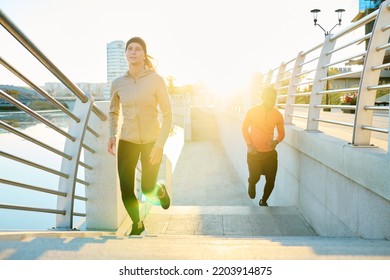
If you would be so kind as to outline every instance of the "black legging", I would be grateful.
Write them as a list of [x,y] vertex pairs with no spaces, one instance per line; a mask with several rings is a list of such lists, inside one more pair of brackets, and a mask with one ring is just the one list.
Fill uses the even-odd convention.
[[266,203],[273,190],[277,171],[278,160],[277,159],[277,152],[278,151],[274,150],[269,152],[258,152],[255,154],[247,154],[247,159],[249,174],[248,182],[250,186],[255,186],[260,179],[261,175],[265,175],[266,182],[263,193],[262,199],[263,203]]
[[155,143],[137,144],[121,140],[119,140],[118,149],[118,170],[122,199],[124,205],[133,223],[138,223],[140,219],[139,216],[139,206],[137,198],[135,194],[135,171],[140,155],[141,155],[142,172],[141,183],[142,192],[146,195],[150,194],[154,191],[161,162],[153,165],[149,162],[150,160],[149,155]]

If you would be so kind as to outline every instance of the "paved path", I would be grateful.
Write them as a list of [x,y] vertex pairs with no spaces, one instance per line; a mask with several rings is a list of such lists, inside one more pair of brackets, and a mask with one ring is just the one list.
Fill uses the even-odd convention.
[[248,196],[246,188],[238,177],[220,142],[216,141],[209,142],[189,142],[184,145],[173,174],[172,207],[166,211],[158,207],[153,207],[146,218],[145,223],[148,234],[180,235],[255,236],[310,236],[315,234],[309,225],[303,219],[297,209],[293,207],[256,207]]
[[180,235],[171,236],[165,235],[160,236],[128,237],[96,233],[84,237],[77,233],[67,233],[63,234],[57,233],[57,238],[31,235],[21,240],[0,240],[0,259],[27,260],[35,259],[40,260],[256,260],[260,259],[269,260],[356,260],[390,260],[390,252],[389,241],[381,240],[365,240],[354,238],[291,237],[227,237]]
[[192,142],[185,144],[174,171],[173,190],[173,206],[168,210],[163,210],[159,207],[153,207],[145,221],[147,235],[137,237],[128,237],[120,233],[100,232],[76,232],[0,233],[0,259],[64,259],[68,260],[83,259],[93,260],[97,259],[172,260],[233,260],[268,259],[272,260],[345,259],[364,259],[369,260],[390,259],[390,242],[386,240],[366,240],[358,238],[328,238],[318,237],[302,218],[297,209],[293,207],[255,207],[248,197],[245,189],[236,176],[233,169],[219,142]]
[[173,206],[170,210],[166,211],[157,209],[151,211],[145,221],[145,225],[147,229],[148,235],[193,235],[216,236],[238,236],[242,237],[249,236],[312,236],[316,235],[309,225],[304,221],[296,208],[292,207],[270,207],[266,208],[242,206],[204,206],[200,207],[188,206]]
[[173,174],[173,205],[200,206],[249,206],[253,205],[247,194],[245,188],[236,173],[220,142],[216,141],[210,142],[189,142],[184,145]]

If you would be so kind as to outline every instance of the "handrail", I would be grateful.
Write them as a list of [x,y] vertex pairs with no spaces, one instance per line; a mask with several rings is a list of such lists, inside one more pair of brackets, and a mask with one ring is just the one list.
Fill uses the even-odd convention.
[[77,140],[73,136],[59,128],[43,117],[34,111],[17,100],[8,95],[8,94],[0,89],[0,97],[1,97],[14,105],[18,108],[24,111],[28,114],[33,117],[37,120],[45,124],[57,132],[63,135],[69,139],[73,141]]
[[389,48],[390,48],[390,43],[389,43],[376,47],[377,52],[378,51],[383,50]]
[[356,71],[347,72],[339,74],[333,75],[326,77],[322,78],[321,81],[332,80],[336,79],[343,78],[354,75],[359,74],[360,74],[363,72],[360,70]]
[[14,186],[32,190],[50,194],[54,194],[54,195],[66,197],[67,194],[65,192],[61,192],[45,188],[35,186],[18,182],[13,181],[9,180],[1,179],[0,177],[0,183],[1,183]]
[[32,88],[37,92],[41,94],[44,98],[48,100],[55,106],[65,113],[75,121],[80,123],[80,119],[69,111],[67,108],[39,87],[35,85],[35,84],[22,74],[13,67],[1,57],[0,58],[0,63],[19,78]]
[[354,126],[353,123],[349,123],[337,121],[325,119],[315,118],[313,118],[314,121],[323,122],[327,123],[340,125],[343,126],[352,127]]
[[294,84],[294,87],[298,87],[303,85],[312,84],[313,84],[313,81],[304,81],[306,82],[302,82]]
[[336,89],[332,90],[327,90],[315,92],[315,93],[319,95],[322,94],[322,95],[325,94],[337,93],[352,92],[356,92],[360,89],[357,87],[355,87],[353,88]]
[[365,25],[375,20],[378,14],[378,10],[375,10],[375,11],[371,13],[359,20],[353,23],[346,28],[342,30],[334,35],[331,36],[330,41],[334,41],[343,36],[353,31],[354,31],[360,27]]
[[321,44],[323,43],[319,44],[308,50],[302,53],[303,56],[305,56],[310,53],[322,47],[323,44]]
[[56,67],[38,47],[28,38],[24,34],[0,9],[0,24],[18,41],[39,61],[51,72],[64,84],[76,95],[76,97],[84,103],[88,101],[88,99],[84,93],[71,81]]
[[69,160],[73,159],[72,158],[72,156],[66,154],[61,151],[39,141],[21,132],[9,125],[0,120],[0,127],[6,130],[27,140],[42,147],[55,153]]
[[328,68],[330,66],[336,65],[346,61],[348,61],[358,57],[361,57],[366,55],[366,52],[365,51],[357,54],[355,54],[350,56],[337,61],[334,61],[334,62],[321,66],[324,68]]
[[387,64],[376,65],[378,66],[372,66],[371,69],[374,70],[381,70],[386,68],[390,68],[390,63],[385,63]]
[[389,111],[389,106],[365,106],[364,109],[367,110],[383,111]]
[[314,57],[316,58],[313,58],[304,62],[300,63],[298,66],[300,67],[315,61],[318,60],[318,57]]
[[[284,115],[286,123],[292,123],[292,117],[303,118],[304,116],[294,113],[293,107],[308,108],[308,113],[306,127],[308,131],[318,130],[318,122],[324,122],[335,125],[353,127],[351,143],[354,147],[361,146],[370,147],[371,134],[364,132],[368,130],[383,133],[389,133],[389,128],[377,127],[373,125],[374,112],[389,112],[389,106],[376,106],[375,101],[378,91],[390,90],[390,84],[378,82],[382,71],[390,67],[390,63],[384,61],[385,54],[390,48],[389,38],[390,32],[390,0],[381,3],[380,8],[338,32],[327,36],[324,42],[306,51],[300,52],[297,57],[288,61],[291,62],[299,58],[292,71],[293,75],[290,80],[289,85],[285,85],[287,79],[283,79],[283,87],[280,86],[283,77],[277,76],[275,82],[271,79],[266,79],[263,86],[274,85],[279,95],[278,99],[286,100]],[[331,120],[321,117],[321,109],[328,111],[332,109],[354,110],[355,118],[353,123]],[[340,104],[342,105],[325,103],[323,97],[327,100],[329,96],[346,95],[353,92],[357,94],[356,105]],[[361,69],[351,69],[346,72],[329,74],[328,70],[332,67],[350,62],[352,66],[355,63],[361,63]],[[351,78],[356,78],[360,81],[360,85],[350,84],[334,84],[342,79]],[[303,78],[314,73],[315,77],[310,81],[299,81],[298,77]],[[372,32],[366,32],[365,25],[374,21]],[[309,58],[306,56],[320,49],[322,53],[318,56]],[[296,104],[297,101],[305,103],[305,99],[298,99],[305,96],[309,96],[310,104]],[[268,76],[282,70],[282,65],[268,72]],[[307,84],[312,85],[307,87],[308,91],[303,92],[296,90],[301,86]],[[365,35],[356,35],[352,32],[358,29],[364,29]],[[301,68],[310,63],[317,63],[316,67],[309,69]],[[388,123],[388,115],[380,114],[375,117],[386,118]],[[288,92],[281,94],[280,89],[288,88]],[[390,149],[389,139],[387,139],[387,154]],[[347,37],[345,35],[352,33],[353,36]],[[363,51],[358,48],[367,48]],[[343,40],[338,40],[344,36]],[[283,105],[278,103],[278,107]]]
[[381,85],[371,86],[367,86],[367,88],[369,91],[374,90],[389,89],[390,89],[390,84],[383,84]]
[[362,127],[363,130],[368,130],[376,132],[385,133],[389,133],[389,129],[384,128],[380,128],[372,126],[368,126],[364,125]]
[[65,147],[62,151],[37,139],[21,131],[0,119],[0,128],[33,144],[62,157],[61,171],[51,167],[31,161],[6,151],[0,151],[0,157],[32,167],[47,173],[59,176],[58,190],[54,190],[34,185],[29,182],[21,182],[0,177],[0,183],[7,185],[38,192],[57,195],[57,209],[8,204],[0,204],[0,209],[5,209],[51,213],[56,214],[56,227],[60,229],[73,229],[73,217],[86,217],[86,213],[81,213],[74,211],[74,201],[78,200],[86,202],[89,198],[75,194],[76,184],[86,187],[92,187],[90,183],[83,179],[77,177],[79,167],[92,170],[92,166],[83,162],[80,158],[82,149],[93,155],[97,153],[96,149],[89,143],[84,143],[84,138],[86,131],[95,137],[100,137],[100,133],[88,124],[91,111],[95,114],[98,120],[103,121],[107,120],[107,115],[97,107],[91,96],[85,94],[57,68],[31,40],[13,23],[0,11],[0,23],[19,43],[65,85],[77,98],[73,111],[71,112],[57,100],[35,84],[14,67],[7,62],[4,58],[0,57],[0,64],[44,98],[39,100],[48,101],[70,118],[68,133],[64,130],[21,102],[6,91],[0,90],[0,98],[11,104],[33,118],[39,123],[44,124],[65,138]]
[[[28,38],[24,34],[0,9],[0,24],[18,41],[39,61],[54,75],[80,100],[84,103],[88,102],[88,97],[83,93],[79,87],[75,84],[52,63],[44,53]],[[92,111],[102,120],[106,120],[107,116],[94,104]]]
[[6,204],[0,204],[0,208],[6,209],[19,210],[37,212],[48,213],[64,215],[66,214],[66,212],[62,210],[52,209],[44,208],[30,207],[14,205]]
[[24,164],[30,166],[34,167],[38,169],[43,170],[56,175],[61,176],[59,177],[69,178],[69,175],[65,173],[57,171],[57,170],[41,165],[16,156],[10,154],[2,151],[0,151],[0,156],[2,156],[10,159]]
[[353,40],[348,43],[338,47],[328,52],[327,55],[329,55],[336,52],[341,50],[345,48],[356,44],[360,44],[360,43],[369,39],[371,35],[371,33],[368,33],[362,37],[356,38],[358,39]]

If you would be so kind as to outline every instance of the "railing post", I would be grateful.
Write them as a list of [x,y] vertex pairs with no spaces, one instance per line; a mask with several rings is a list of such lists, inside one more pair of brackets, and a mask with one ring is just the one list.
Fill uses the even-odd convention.
[[386,48],[378,50],[377,47],[388,44],[390,33],[390,29],[381,29],[390,24],[390,12],[387,6],[389,5],[389,1],[385,1],[379,8],[377,18],[374,24],[373,28],[367,49],[367,52],[363,67],[362,75],[360,81],[359,89],[357,99],[352,144],[356,146],[370,146],[371,131],[363,129],[363,126],[371,126],[373,119],[373,110],[365,110],[365,106],[374,106],[376,97],[376,89],[370,90],[369,87],[378,84],[381,72],[380,70],[372,70],[372,67],[382,64],[386,50]]
[[302,68],[302,64],[304,61],[306,55],[303,55],[303,52],[300,52],[295,60],[295,62],[290,81],[286,100],[286,104],[284,116],[284,121],[287,125],[292,123],[292,116],[294,107],[290,105],[295,104],[295,95],[297,92],[297,88],[296,84],[299,83],[299,78],[298,74],[300,73]]
[[63,158],[61,166],[61,172],[69,175],[69,178],[60,178],[58,190],[67,193],[66,197],[59,196],[57,200],[57,209],[64,210],[66,211],[65,215],[61,215],[57,214],[56,219],[56,229],[69,230],[73,229],[73,217],[74,199],[77,175],[79,159],[80,159],[81,151],[88,122],[93,103],[93,98],[90,95],[86,104],[77,99],[73,112],[81,121],[77,123],[72,121],[69,127],[69,134],[76,138],[75,142],[68,139],[66,139],[64,150],[64,153],[72,156],[71,160]]
[[281,64],[278,69],[278,73],[275,81],[275,88],[279,94],[279,89],[281,86],[281,81],[284,77],[286,68],[286,64],[285,63],[281,63]]
[[318,92],[323,91],[326,85],[326,81],[321,81],[321,79],[326,78],[328,73],[328,68],[323,66],[330,63],[332,54],[328,54],[332,49],[333,51],[336,41],[336,40],[332,41],[331,39],[332,35],[329,35],[325,38],[318,61],[315,77],[314,76],[312,91],[310,96],[309,113],[308,111],[307,131],[318,131],[318,127],[319,125],[318,121],[313,120],[316,118],[319,118],[321,108],[314,107],[321,104],[322,100],[322,94],[318,94]]
[[269,70],[266,76],[266,78],[264,82],[265,86],[271,85],[269,84],[271,83],[274,70]]
[[286,64],[282,62],[278,69],[278,73],[275,81],[275,85],[274,87],[278,96],[280,93],[280,88],[282,84],[281,81],[284,77],[285,76]]

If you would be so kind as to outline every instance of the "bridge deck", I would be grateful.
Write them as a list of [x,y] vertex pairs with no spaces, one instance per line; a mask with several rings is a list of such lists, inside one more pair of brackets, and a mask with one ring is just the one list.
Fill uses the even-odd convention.
[[34,232],[30,233],[4,232],[0,233],[0,259],[168,259],[378,259],[390,259],[390,242],[385,240],[367,240],[356,238],[326,238],[318,237],[300,215],[295,207],[270,207],[266,208],[257,206],[247,197],[246,189],[238,179],[219,142],[192,142],[185,144],[174,171],[173,190],[173,206],[168,210],[163,210],[159,207],[153,207],[145,222],[148,234],[138,237],[127,237],[121,232]]

